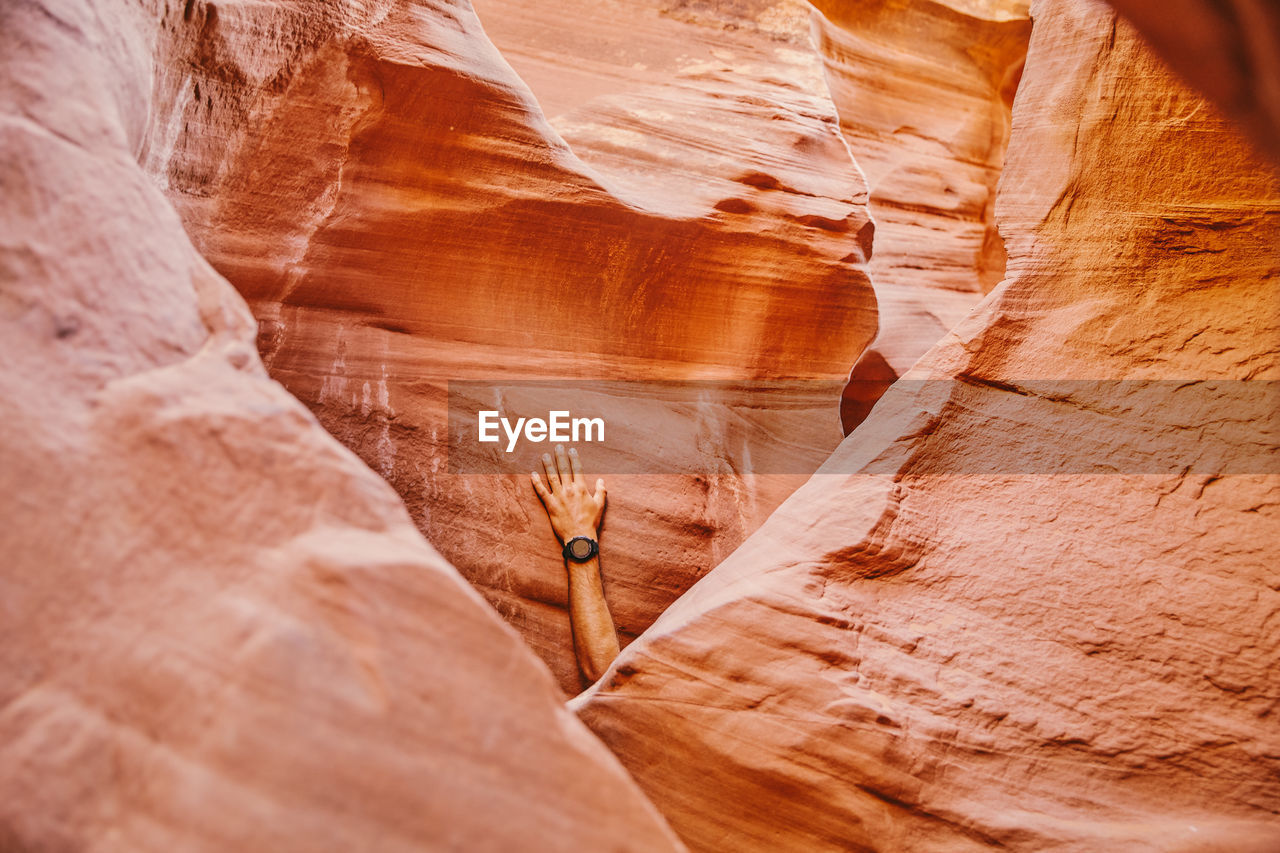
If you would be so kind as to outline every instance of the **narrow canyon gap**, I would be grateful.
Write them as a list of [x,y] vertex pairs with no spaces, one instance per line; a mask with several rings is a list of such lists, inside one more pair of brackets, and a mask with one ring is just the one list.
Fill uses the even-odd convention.
[[[198,248],[245,296],[260,324],[259,345],[269,372],[312,409],[323,425],[395,486],[424,534],[528,640],[571,696],[583,686],[572,656],[563,562],[524,473],[457,475],[469,450],[447,444],[447,381],[612,380],[625,382],[823,381],[835,386],[806,419],[789,421],[795,460],[783,470],[753,475],[732,423],[700,422],[698,412],[635,390],[613,395],[632,440],[633,473],[611,477],[604,559],[608,595],[624,644],[645,629],[675,598],[737,546],[837,446],[839,384],[876,332],[876,298],[865,270],[872,237],[865,180],[849,152],[813,49],[763,36],[737,37],[716,17],[708,24],[673,21],[639,3],[632,39],[690,39],[703,63],[682,69],[676,82],[595,106],[594,124],[565,129],[590,155],[583,161],[546,120],[529,90],[491,45],[469,5],[460,0],[438,10],[393,3],[381,11],[345,4],[207,7],[198,2],[161,51],[155,81],[157,109],[145,139],[141,161],[165,188]],[[763,391],[743,415],[749,427],[789,404],[785,386],[773,400]],[[700,441],[674,460],[663,436],[695,425]],[[745,52],[739,65],[714,58],[729,47]]]

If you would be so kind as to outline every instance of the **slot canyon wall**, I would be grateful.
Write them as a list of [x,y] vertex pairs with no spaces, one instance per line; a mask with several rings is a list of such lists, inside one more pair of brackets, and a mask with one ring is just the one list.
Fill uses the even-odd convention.
[[[0,5],[0,265],[4,566],[0,574],[0,850],[446,849],[1024,851],[1274,851],[1279,835],[1280,464],[1276,450],[1280,187],[1233,127],[1165,67],[1122,19],[1094,0],[899,2],[578,2],[454,2],[15,0]],[[584,696],[572,657],[559,552],[524,476],[478,473],[489,460],[448,455],[448,380],[816,382],[835,388],[828,398],[765,393],[732,417],[786,433],[790,473],[753,474],[733,422],[710,421],[695,452],[672,461],[660,432],[707,418],[677,401],[597,389],[633,418],[633,473],[611,474],[603,571],[625,650],[613,670]],[[1255,0],[1179,1],[1180,17],[1142,0],[1118,0],[1169,61],[1275,154],[1277,14]]]
[[1217,111],[1179,83],[1114,11],[1086,0],[1033,3],[1034,29],[996,209],[1009,257],[1008,279],[890,392],[814,478],[791,497],[740,549],[675,604],[574,707],[615,750],[692,849],[772,850],[783,842],[805,850],[1274,850],[1280,835],[1279,624],[1280,467],[1276,451],[1280,325],[1280,185]]
[[641,191],[661,188],[678,197],[688,192],[691,167],[716,156],[734,161],[746,134],[725,137],[720,94],[707,80],[752,81],[768,92],[768,80],[789,79],[809,92],[829,92],[850,152],[869,182],[868,208],[875,221],[875,249],[868,268],[876,294],[879,334],[854,368],[842,413],[846,432],[859,422],[879,396],[1004,276],[1004,253],[992,214],[995,187],[1007,141],[1010,108],[1030,29],[1026,3],[818,3],[819,14],[801,2],[561,2],[553,5],[504,0],[481,0],[476,7],[495,43],[545,107],[554,127],[582,160]]
[[1273,162],[1280,162],[1280,18],[1273,4],[1263,0],[1171,0],[1116,0],[1112,5],[1138,27],[1147,41],[1164,56],[1174,69],[1243,127],[1257,145]]
[[153,57],[183,13],[180,6],[58,0],[0,4],[0,304],[6,329],[0,343],[4,413],[0,426],[0,516],[4,523],[0,596],[0,850],[130,851],[519,849],[532,837],[545,849],[678,850],[682,847],[610,753],[563,706],[561,690],[524,642],[417,532],[395,491],[329,435],[298,401],[268,377],[255,350],[254,322],[239,295],[193,248],[176,213],[138,163],[152,103]]
[[[542,379],[655,381],[804,379],[841,381],[875,332],[875,298],[864,269],[872,238],[864,179],[848,153],[814,56],[796,58],[793,45],[748,40],[734,49],[756,51],[737,65],[713,61],[723,29],[670,21],[642,3],[632,13],[657,28],[646,44],[668,50],[691,29],[709,34],[679,70],[680,87],[600,109],[592,160],[582,161],[544,119],[530,92],[490,44],[469,6],[458,2],[436,17],[404,3],[351,8],[323,4],[219,5],[194,2],[175,18],[157,64],[156,104],[140,159],[167,190],[199,250],[244,294],[260,324],[260,346],[269,372],[315,411],[322,423],[397,488],[424,533],[529,640],[571,695],[583,687],[572,656],[563,564],[526,474],[457,476],[467,460],[448,456],[446,381]],[[647,627],[668,604],[729,553],[839,442],[838,388],[790,424],[798,461],[782,472],[753,476],[730,436],[711,435],[683,465],[671,460],[662,435],[690,415],[655,398],[628,400],[633,474],[609,478],[613,503],[608,518],[609,596],[624,642]],[[771,404],[759,399],[742,417],[759,419]],[[626,124],[639,112],[657,126]],[[665,470],[705,472],[673,478]]]
[[[199,250],[245,295],[260,324],[262,353],[271,374],[311,407],[324,425],[395,486],[421,529],[532,644],[570,695],[582,687],[572,656],[562,566],[524,477],[478,475],[448,447],[446,380],[613,379],[654,381],[808,379],[842,381],[862,354],[843,412],[846,430],[887,386],[969,309],[1004,269],[989,211],[1007,132],[1009,97],[1028,34],[1024,7],[984,18],[929,3],[881,15],[878,28],[851,36],[815,14],[827,65],[809,43],[810,13],[799,3],[582,3],[556,8],[490,0],[481,7],[534,89],[532,95],[493,49],[468,8],[455,9],[453,32],[396,12],[344,17],[307,7],[188,6],[159,58],[154,115],[141,156],[179,210]],[[675,460],[661,436],[705,416],[651,394],[624,402],[634,472],[611,478],[609,597],[624,644],[737,545],[833,450],[840,436],[829,392],[799,403],[761,393],[730,416],[766,429],[769,409],[797,409],[784,427],[796,447],[784,473],[753,474],[745,452],[717,422],[692,458]],[[881,234],[874,237],[861,162],[874,168]],[[854,73],[864,67],[896,69],[889,82]],[[872,20],[832,6],[825,11],[844,23]],[[548,127],[532,98],[535,93],[556,111]],[[863,270],[875,240],[874,296]],[[706,472],[673,479],[668,470]]]
[[1011,105],[1025,57],[1030,28],[1026,2],[928,2],[894,3],[822,0],[814,17],[815,38],[845,136],[869,183],[869,209],[876,223],[875,251],[868,269],[875,287],[879,320],[877,337],[855,364],[843,399],[842,420],[846,433],[862,421],[876,400],[1005,276],[1005,250],[994,220],[995,191],[1008,141]]

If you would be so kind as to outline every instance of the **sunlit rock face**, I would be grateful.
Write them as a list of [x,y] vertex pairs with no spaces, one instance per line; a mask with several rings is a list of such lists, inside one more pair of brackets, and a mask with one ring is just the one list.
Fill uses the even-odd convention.
[[1005,262],[1003,244],[994,225],[993,202],[1008,135],[1010,109],[1031,28],[1025,2],[899,3],[823,2],[817,10],[795,2],[569,3],[531,4],[515,0],[481,0],[477,7],[489,35],[545,107],[553,125],[584,161],[639,191],[686,197],[710,176],[705,163],[738,158],[756,144],[749,127],[726,120],[726,95],[750,82],[767,92],[783,85],[830,93],[852,154],[867,177],[876,229],[870,271],[878,302],[879,333],[874,344],[860,356],[842,411],[846,430],[857,424],[891,381],[901,375],[1001,279]]
[[[153,58],[201,32],[235,32],[235,6],[215,26],[212,6],[65,1],[0,4],[0,385],[4,400],[0,440],[0,850],[20,851],[678,850],[681,846],[609,752],[566,710],[554,679],[519,638],[419,534],[394,491],[325,431],[299,402],[268,377],[254,348],[254,323],[243,301],[193,248],[176,213],[137,163],[151,119],[182,127],[152,91]],[[204,60],[227,77],[201,83],[200,114],[209,116],[208,98],[236,96],[229,81],[270,70],[270,63],[233,65],[215,37]],[[278,8],[272,33],[305,43],[304,9]],[[209,135],[184,136],[194,165],[197,147],[218,148],[212,124]]]
[[[140,159],[168,192],[200,251],[246,296],[261,326],[259,342],[268,370],[396,489],[427,536],[527,638],[571,694],[582,687],[572,655],[563,564],[526,474],[469,475],[467,448],[446,447],[446,380],[843,378],[875,332],[875,298],[864,269],[872,238],[863,177],[849,154],[812,50],[766,30],[735,29],[717,16],[675,19],[646,4],[629,4],[608,31],[634,48],[664,50],[671,82],[593,102],[561,125],[585,160],[548,124],[533,96],[487,39],[472,9],[462,1],[432,8],[401,4],[206,5],[195,1],[179,14],[178,38],[162,47],[154,86],[158,111],[144,142]],[[611,499],[603,550],[607,592],[624,642],[648,626],[669,603],[740,543],[840,441],[837,386],[788,437],[799,448],[796,465],[756,477],[734,436],[697,414],[656,400],[629,404],[631,474],[608,477]],[[701,435],[688,464],[673,463],[663,437],[681,428]],[[635,76],[630,55],[608,48],[595,65]],[[586,3],[574,22],[605,28]],[[584,448],[588,473],[615,474],[600,463]],[[771,407],[766,393],[753,404],[757,413]]]
[[879,304],[879,334],[852,371],[842,410],[846,432],[857,425],[892,381],[903,374],[999,282],[1005,273],[1005,249],[995,224],[994,203],[1009,133],[1010,109],[1021,72],[1031,27],[1025,0],[969,0],[886,3],[881,0],[819,0],[813,28],[843,132],[869,183],[871,212],[876,224],[875,252],[869,268]]
[[1280,320],[1280,186],[1213,106],[1183,86],[1109,7],[1086,0],[1049,0],[1032,5],[1035,27],[1017,100],[996,217],[1009,255],[1007,280],[890,392],[812,480],[794,494],[748,541],[672,607],[575,708],[613,748],[692,849],[914,851],[1274,850],[1280,834],[1280,729],[1275,725],[1280,637],[1280,468],[1275,451]]

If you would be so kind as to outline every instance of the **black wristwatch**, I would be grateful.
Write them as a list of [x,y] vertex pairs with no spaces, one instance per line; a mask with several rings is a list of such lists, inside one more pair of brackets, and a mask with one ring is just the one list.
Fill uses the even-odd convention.
[[596,557],[599,552],[598,542],[590,537],[582,536],[575,536],[564,543],[563,556],[566,560],[578,563],[584,563]]

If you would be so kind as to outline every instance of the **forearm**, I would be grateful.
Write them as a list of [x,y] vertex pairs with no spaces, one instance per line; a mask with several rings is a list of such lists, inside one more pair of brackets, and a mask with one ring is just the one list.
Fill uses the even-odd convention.
[[603,479],[597,479],[594,495],[587,490],[576,450],[572,449],[566,454],[563,445],[556,445],[554,462],[549,452],[541,458],[547,481],[545,486],[537,472],[530,472],[533,488],[546,509],[553,531],[566,549],[564,555],[569,581],[570,615],[575,653],[581,672],[594,682],[600,678],[620,652],[617,636],[605,598],[595,542],[607,500]]
[[605,599],[598,557],[582,563],[566,561],[569,578],[570,615],[575,652],[581,671],[591,681],[596,681],[607,669],[620,652],[614,624]]

